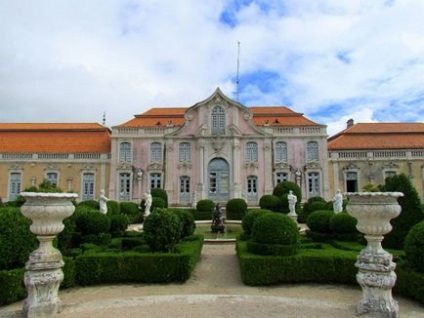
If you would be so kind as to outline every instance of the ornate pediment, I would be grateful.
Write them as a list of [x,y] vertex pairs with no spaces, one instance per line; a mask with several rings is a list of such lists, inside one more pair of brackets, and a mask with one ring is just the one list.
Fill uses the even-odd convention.
[[396,164],[392,162],[386,162],[383,164],[383,168],[386,169],[391,169],[395,170],[399,168],[400,167]]
[[23,170],[22,166],[18,164],[14,163],[15,164],[11,164],[9,168],[9,170]]
[[353,163],[351,163],[343,167],[343,170],[359,170],[359,167]]
[[160,163],[155,162],[148,165],[148,170],[161,170],[163,169],[163,165]]
[[274,164],[274,169],[289,169],[292,167],[286,162],[279,162]]
[[308,162],[305,167],[305,168],[309,170],[312,169],[320,169],[321,167],[320,163],[318,162]]
[[121,170],[132,170],[132,165],[128,164],[130,163],[121,162],[118,164],[118,168],[116,169]]
[[49,163],[48,165],[47,163],[45,170],[59,170],[58,165],[53,163]]
[[259,166],[258,162],[248,162],[250,163],[246,163],[245,165],[248,175],[257,175],[257,170]]

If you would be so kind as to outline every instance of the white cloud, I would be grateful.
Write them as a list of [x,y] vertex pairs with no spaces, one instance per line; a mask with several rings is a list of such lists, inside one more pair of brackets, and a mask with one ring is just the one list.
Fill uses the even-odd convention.
[[[424,12],[424,2],[419,0],[388,1],[346,0],[251,1],[245,6],[229,1],[164,0],[160,2],[135,0],[127,1],[98,0],[94,1],[0,0],[0,31],[2,42],[0,49],[0,105],[1,121],[99,121],[106,110],[109,125],[117,125],[154,106],[189,106],[209,96],[218,85],[230,97],[236,98],[235,78],[237,69],[237,42],[241,41],[240,76],[268,72],[278,75],[268,83],[249,82],[241,84],[240,100],[250,102],[247,106],[276,104],[287,105],[314,120],[329,126],[329,132],[344,127],[347,119],[354,116],[355,121],[416,120],[424,118],[424,114],[417,111],[424,98],[422,74],[424,70],[424,30],[421,23]],[[222,23],[222,10],[228,10],[229,25]]]

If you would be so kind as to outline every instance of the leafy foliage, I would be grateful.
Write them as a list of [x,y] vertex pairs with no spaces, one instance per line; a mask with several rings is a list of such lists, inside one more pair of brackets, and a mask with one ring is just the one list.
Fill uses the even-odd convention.
[[168,197],[166,191],[163,189],[157,188],[153,188],[155,189],[151,189],[151,192],[152,198],[161,198],[163,200],[164,204],[163,208],[164,207],[167,208],[168,206]]
[[233,220],[240,220],[244,217],[247,212],[247,204],[245,200],[240,198],[236,198],[229,200],[226,205],[226,215],[228,219]]
[[300,203],[302,199],[302,195],[300,187],[295,183],[290,181],[285,181],[277,184],[273,190],[272,194],[281,198],[284,194],[288,194],[290,190],[292,190],[294,195],[296,195],[297,199],[297,209],[300,205]]
[[174,213],[166,209],[156,209],[144,220],[144,233],[146,242],[153,252],[166,252],[170,253],[175,251],[176,246],[180,239],[182,231],[182,225],[178,216]]
[[213,201],[208,199],[201,199],[203,200],[199,200],[196,205],[196,210],[199,211],[212,213],[214,209],[215,205]]
[[6,207],[0,209],[0,270],[10,269],[23,267],[28,258],[30,253],[37,248],[38,242],[35,235],[32,234],[29,229],[31,222],[31,220],[23,216],[18,208],[14,207]]
[[405,242],[405,249],[406,257],[415,269],[419,272],[424,273],[424,220],[412,227],[407,236]]
[[193,235],[196,228],[194,217],[192,213],[186,210],[180,209],[167,209],[169,210],[176,214],[179,218],[182,224],[182,226],[181,239],[189,236]]
[[271,195],[267,194],[269,195],[264,195],[260,198],[259,203],[261,209],[270,210],[275,212],[279,212],[281,209],[282,203],[280,197],[273,195]]
[[329,226],[331,231],[335,233],[345,234],[346,233],[356,233],[357,231],[356,227],[357,221],[354,217],[350,215],[346,212],[342,212],[337,214],[333,214],[330,219]]
[[400,174],[392,177],[386,178],[385,191],[396,192],[401,192],[405,195],[399,198],[398,201],[402,209],[401,214],[396,218],[391,221],[393,228],[391,232],[385,235],[383,242],[383,246],[387,248],[403,249],[405,239],[408,233],[413,226],[423,220],[424,220],[424,215],[421,206],[421,202],[418,194],[416,190],[412,185],[408,177],[404,174]]
[[327,234],[327,233],[331,233],[330,224],[330,220],[334,214],[332,211],[325,210],[321,210],[319,211],[315,211],[311,213],[307,219],[307,225],[310,230],[310,231]]
[[246,215],[243,217],[242,222],[242,227],[245,235],[249,236],[251,235],[253,227],[253,225],[256,219],[257,218],[265,213],[272,213],[272,211],[265,209],[254,209],[249,211],[248,211]]
[[95,235],[103,233],[108,233],[111,226],[111,222],[108,216],[103,214],[96,210],[92,209],[77,213],[75,220],[76,230],[84,235],[90,235],[94,234]]

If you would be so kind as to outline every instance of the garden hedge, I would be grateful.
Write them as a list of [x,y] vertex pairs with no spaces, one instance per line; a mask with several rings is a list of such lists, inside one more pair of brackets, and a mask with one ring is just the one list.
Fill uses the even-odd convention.
[[185,281],[189,278],[196,263],[198,262],[203,244],[203,236],[192,236],[190,240],[181,241],[177,248],[177,253],[140,253],[129,251],[130,252],[116,253],[109,252],[82,254],[76,258],[76,278],[77,284],[82,285],[114,284],[119,283],[158,283],[181,282]]

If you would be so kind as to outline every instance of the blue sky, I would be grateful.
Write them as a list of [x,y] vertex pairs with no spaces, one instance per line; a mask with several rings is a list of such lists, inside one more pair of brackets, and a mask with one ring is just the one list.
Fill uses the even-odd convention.
[[[89,0],[37,0],[0,0],[0,122],[100,122],[105,111],[108,126],[118,125],[153,107],[188,107],[208,97],[218,86],[229,97],[237,99],[246,106],[266,106],[285,105],[319,123],[328,125],[329,136],[344,128],[347,120],[352,118],[357,122],[379,122],[424,121],[424,31],[422,20],[424,13],[424,1],[420,0],[239,0],[160,0]],[[238,41],[240,45],[239,89],[236,84],[238,49]]]

